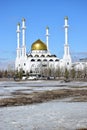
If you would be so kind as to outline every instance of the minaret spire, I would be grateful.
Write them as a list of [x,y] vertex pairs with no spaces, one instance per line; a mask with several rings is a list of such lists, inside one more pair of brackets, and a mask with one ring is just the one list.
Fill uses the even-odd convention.
[[21,52],[20,47],[20,23],[18,23],[17,26],[17,32],[16,30],[17,34],[17,58],[20,58],[21,54],[20,50]]
[[47,25],[46,30],[46,41],[47,47],[47,51],[49,51],[49,27]]
[[64,25],[65,33],[65,39],[64,50],[64,54],[63,58],[65,61],[67,65],[71,63],[71,58],[69,50],[68,39],[68,26],[69,28],[68,22],[68,18],[67,15],[64,19],[65,23]]
[[22,56],[25,57],[26,55],[26,48],[25,35],[25,30],[26,28],[25,23],[25,19],[23,17],[22,22]]
[[68,21],[68,17],[65,17],[65,26],[64,24],[65,32],[65,44],[68,45],[68,26],[69,28]]

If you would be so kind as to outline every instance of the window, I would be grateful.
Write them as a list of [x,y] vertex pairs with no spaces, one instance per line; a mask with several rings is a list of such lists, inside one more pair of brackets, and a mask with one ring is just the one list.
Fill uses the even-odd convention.
[[41,61],[39,58],[37,61]]
[[39,55],[35,55],[35,57],[39,57]]
[[47,67],[47,65],[43,64],[42,67]]
[[34,56],[30,54],[29,56],[28,54],[28,57],[32,57]]
[[32,59],[31,58],[31,62],[34,62],[36,60]]
[[57,58],[55,61],[59,61]]
[[47,61],[47,59],[42,60],[45,61]]
[[25,73],[24,69],[22,72]]
[[51,58],[49,61],[53,61]]
[[51,57],[51,55],[47,55],[46,57]]
[[56,55],[51,55],[51,57],[56,57]]
[[41,55],[41,57],[45,57],[45,55]]

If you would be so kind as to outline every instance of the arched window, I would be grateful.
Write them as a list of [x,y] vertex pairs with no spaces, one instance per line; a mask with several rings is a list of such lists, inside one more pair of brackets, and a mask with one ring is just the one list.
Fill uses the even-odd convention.
[[45,55],[41,55],[41,57],[45,57]]
[[40,59],[36,60],[39,62],[42,60]]
[[57,58],[55,61],[59,61]]
[[29,56],[28,54],[28,57],[32,57],[34,56],[30,54]]
[[35,55],[35,57],[39,57],[39,55]]
[[34,62],[36,60],[32,59],[31,58],[31,62]]
[[42,60],[46,62],[48,60],[46,59]]
[[51,55],[47,55],[46,57],[51,57]]
[[53,61],[51,58],[49,61]]
[[55,55],[51,55],[51,57],[58,57]]

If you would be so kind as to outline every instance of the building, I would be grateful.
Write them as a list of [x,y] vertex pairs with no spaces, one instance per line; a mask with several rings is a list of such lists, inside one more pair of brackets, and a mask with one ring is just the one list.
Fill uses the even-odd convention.
[[36,74],[44,76],[44,75],[47,76],[51,71],[52,70],[56,71],[59,68],[63,68],[61,69],[69,68],[67,69],[71,68],[72,63],[71,56],[69,51],[68,36],[68,17],[65,17],[64,20],[65,24],[64,25],[65,33],[65,37],[64,52],[63,59],[59,59],[55,54],[51,54],[51,53],[49,49],[49,27],[46,27],[46,42],[45,44],[42,40],[38,39],[33,43],[31,45],[30,52],[28,53],[26,53],[26,26],[25,24],[26,22],[24,18],[22,20],[22,46],[20,43],[20,23],[17,24],[17,54],[15,62],[15,70],[19,71],[22,70],[25,74],[27,73],[32,74]]

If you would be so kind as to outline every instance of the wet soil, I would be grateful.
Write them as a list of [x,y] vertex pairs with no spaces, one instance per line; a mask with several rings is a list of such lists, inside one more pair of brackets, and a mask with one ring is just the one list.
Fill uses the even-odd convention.
[[46,102],[52,100],[59,99],[57,100],[69,98],[72,99],[68,101],[71,102],[87,102],[87,89],[82,89],[74,88],[76,89],[69,88],[71,89],[66,89],[58,90],[60,89],[56,90],[50,90],[41,92],[37,92],[27,93],[18,91],[14,92],[12,92],[12,96],[8,98],[1,98],[0,101],[0,107],[9,106],[14,106],[25,105],[29,104],[38,103]]

